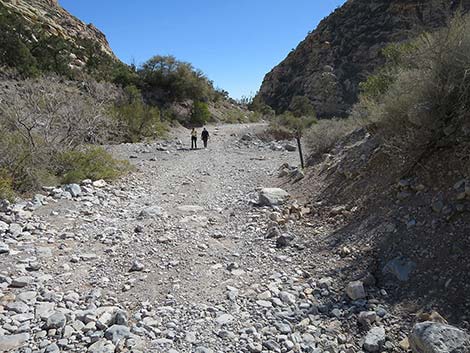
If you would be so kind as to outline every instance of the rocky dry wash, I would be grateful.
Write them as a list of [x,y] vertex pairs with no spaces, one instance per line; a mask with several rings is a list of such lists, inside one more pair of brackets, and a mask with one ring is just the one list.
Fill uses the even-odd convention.
[[288,165],[297,163],[297,154],[282,144],[259,142],[253,133],[263,125],[214,127],[209,150],[189,151],[179,140],[150,144],[121,145],[111,148],[116,156],[130,159],[138,170],[117,183],[83,181],[82,185],[69,185],[58,188],[45,188],[44,195],[36,195],[32,201],[14,205],[4,205],[0,217],[0,351],[17,352],[252,352],[400,352],[412,345],[420,352],[440,352],[443,340],[457,352],[467,352],[469,336],[456,328],[431,322],[415,328],[409,342],[406,338],[410,331],[386,304],[386,291],[376,287],[372,275],[351,279],[346,287],[339,284],[335,267],[338,255],[332,253],[320,258],[310,241],[327,230],[312,227],[305,216],[311,210],[298,205],[276,186],[280,183],[301,178],[303,174]]

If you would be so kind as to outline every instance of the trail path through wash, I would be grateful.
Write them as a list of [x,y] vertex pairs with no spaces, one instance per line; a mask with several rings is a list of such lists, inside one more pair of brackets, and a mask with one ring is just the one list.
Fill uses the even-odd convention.
[[[339,248],[334,237],[335,215],[333,211],[324,219],[316,213],[301,219],[293,219],[284,212],[291,204],[277,208],[255,206],[260,188],[280,186],[300,192],[279,175],[279,167],[285,163],[296,166],[298,156],[274,142],[263,143],[252,136],[266,128],[263,124],[212,126],[208,150],[189,150],[189,132],[181,128],[171,140],[145,144],[129,144],[109,147],[116,157],[130,160],[136,171],[113,183],[87,183],[48,189],[48,196],[36,195],[32,201],[14,205],[0,211],[0,351],[29,353],[81,352],[100,353],[124,352],[207,353],[232,352],[312,352],[316,353],[403,352],[408,324],[386,304],[387,292],[375,286],[375,279],[366,273],[356,277],[359,261],[351,250]],[[314,213],[321,204],[312,204]],[[297,195],[307,200],[309,195]]]

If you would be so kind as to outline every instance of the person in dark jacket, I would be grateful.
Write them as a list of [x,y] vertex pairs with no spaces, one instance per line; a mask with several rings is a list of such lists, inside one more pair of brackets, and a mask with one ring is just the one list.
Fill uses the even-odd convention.
[[201,134],[201,139],[202,139],[204,144],[204,148],[207,148],[207,145],[209,137],[209,133],[206,128],[204,128]]

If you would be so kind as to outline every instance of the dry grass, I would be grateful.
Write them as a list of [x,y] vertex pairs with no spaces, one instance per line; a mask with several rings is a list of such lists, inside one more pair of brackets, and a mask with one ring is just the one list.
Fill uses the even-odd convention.
[[307,131],[305,135],[305,139],[308,147],[312,155],[327,153],[329,151],[334,147],[337,142],[358,128],[365,125],[367,121],[357,118],[351,117],[346,119],[336,118],[329,120],[320,120]]

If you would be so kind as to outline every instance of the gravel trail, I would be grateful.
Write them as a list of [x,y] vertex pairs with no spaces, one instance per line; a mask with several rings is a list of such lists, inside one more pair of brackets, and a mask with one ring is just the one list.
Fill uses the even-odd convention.
[[[320,215],[321,201],[302,205],[300,200],[309,198],[292,185],[292,180],[303,176],[298,170],[280,165],[297,165],[297,154],[292,145],[260,141],[254,134],[265,129],[263,124],[212,126],[208,149],[189,150],[189,131],[180,128],[169,141],[112,146],[108,149],[117,157],[129,160],[136,168],[129,175],[113,183],[85,181],[81,184],[49,188],[29,201],[0,207],[0,352],[42,353],[73,352],[107,353],[118,352],[216,353],[223,352],[312,352],[316,353],[409,352],[408,336],[410,324],[387,303],[387,291],[378,286],[371,273],[359,273],[354,248],[339,247],[334,237],[335,219],[348,210],[337,207],[328,211],[326,220]],[[281,187],[298,193],[280,206],[258,206],[259,194],[273,192],[261,189]],[[433,325],[435,337],[454,328]],[[428,339],[419,335],[427,330],[416,330],[415,342]],[[465,345],[465,334],[455,331]],[[285,191],[277,190],[280,199]]]

